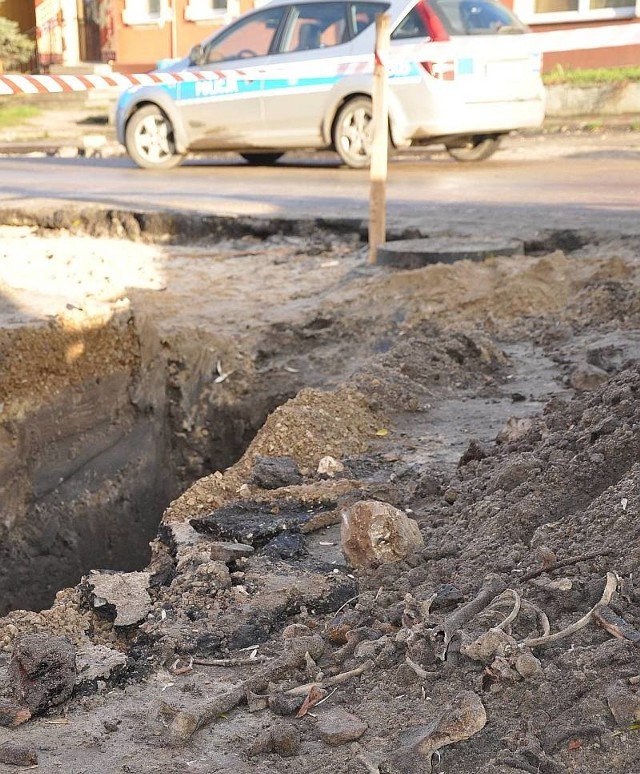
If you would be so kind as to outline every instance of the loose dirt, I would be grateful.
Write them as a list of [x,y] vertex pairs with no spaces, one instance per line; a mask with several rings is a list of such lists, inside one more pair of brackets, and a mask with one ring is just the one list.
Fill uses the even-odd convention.
[[[42,233],[23,227],[2,230],[2,369],[0,388],[5,423],[112,367],[137,372],[143,367],[131,319],[156,331],[173,385],[189,382],[189,365],[213,351],[208,389],[220,404],[249,406],[260,389],[271,396],[270,415],[237,462],[225,470],[206,469],[206,422],[195,416],[181,428],[193,456],[182,461],[199,479],[167,507],[142,573],[90,574],[41,612],[14,611],[0,621],[0,694],[6,705],[17,699],[7,668],[16,641],[33,632],[70,638],[87,664],[70,699],[13,728],[0,728],[0,743],[28,745],[44,772],[88,772],[457,772],[626,773],[637,771],[640,758],[640,586],[640,489],[640,242],[637,237],[555,250],[567,236],[549,234],[526,255],[403,271],[370,266],[357,239],[312,229],[307,236],[248,237],[175,245]],[[340,520],[354,502],[376,500],[402,510],[419,524],[422,540],[399,561],[349,567],[340,548]],[[328,456],[341,463],[320,474],[317,465]],[[134,624],[115,622],[142,604]]]

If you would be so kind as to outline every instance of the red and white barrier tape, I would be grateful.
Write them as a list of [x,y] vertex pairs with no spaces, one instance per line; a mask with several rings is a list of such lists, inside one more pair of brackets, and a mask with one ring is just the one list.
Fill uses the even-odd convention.
[[[124,89],[137,85],[171,84],[189,81],[206,80],[228,77],[241,77],[245,74],[242,70],[219,71],[187,71],[176,72],[158,72],[127,75],[119,73],[104,75],[0,75],[0,96],[22,93],[30,94],[80,92],[95,89]],[[640,45],[640,23],[634,23],[535,33],[536,46],[539,52],[559,52],[634,45]],[[360,62],[343,64],[338,67],[339,73],[359,72],[368,68],[368,63]]]
[[[31,94],[80,92],[95,89],[125,89],[135,85],[143,86],[201,80],[210,80],[225,76],[224,72],[208,71],[183,71],[179,72],[159,72],[127,75],[118,73],[103,76],[99,75],[0,75],[0,95],[9,95],[21,93]],[[240,71],[233,71],[234,76],[238,77]]]

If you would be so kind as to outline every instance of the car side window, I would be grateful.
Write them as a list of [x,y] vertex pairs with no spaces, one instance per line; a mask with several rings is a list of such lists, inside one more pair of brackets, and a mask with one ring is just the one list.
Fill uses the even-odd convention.
[[281,53],[314,50],[338,45],[348,40],[348,32],[346,10],[346,3],[331,2],[327,3],[315,3],[296,5],[291,7],[288,21],[283,34],[280,49]]
[[397,26],[391,35],[391,40],[401,40],[415,38],[431,38],[431,33],[422,15],[419,11],[417,7],[414,7]]
[[263,56],[269,54],[284,14],[285,9],[279,7],[258,12],[240,21],[209,42],[205,49],[205,62],[210,64],[235,59],[246,59]]
[[351,25],[353,32],[353,36],[357,36],[375,22],[376,15],[383,13],[390,7],[386,4],[366,2],[355,2],[350,4],[349,8]]

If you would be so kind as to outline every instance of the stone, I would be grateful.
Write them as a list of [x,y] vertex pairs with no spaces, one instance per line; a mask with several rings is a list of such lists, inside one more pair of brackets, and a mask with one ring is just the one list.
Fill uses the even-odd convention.
[[0,763],[16,766],[25,767],[32,767],[38,765],[38,756],[36,750],[32,747],[28,745],[8,741],[0,745]]
[[43,634],[28,634],[16,640],[8,669],[8,673],[14,696],[20,704],[25,705],[33,715],[41,713],[47,709],[66,701],[72,694],[76,679],[75,648],[69,640],[63,637],[50,636]]
[[293,715],[299,711],[305,699],[305,696],[298,696],[279,691],[269,695],[268,700],[268,706],[274,713],[283,716]]
[[344,472],[344,465],[338,460],[331,456],[328,455],[321,458],[318,464],[317,470],[317,474],[321,476],[325,476],[329,478],[333,478],[339,473]]
[[227,563],[236,561],[239,559],[249,557],[254,551],[254,547],[243,543],[227,542],[212,542],[210,545],[210,558],[215,561],[221,561]]
[[283,724],[272,727],[257,737],[249,749],[248,753],[250,756],[269,753],[273,752],[278,754],[282,757],[291,757],[296,755],[300,748],[300,734],[298,730],[295,726],[287,724]]
[[303,480],[302,475],[295,460],[288,456],[277,456],[271,457],[257,455],[254,461],[248,482],[263,489],[272,490],[282,487],[301,484]]
[[433,753],[443,747],[469,738],[482,730],[486,724],[487,718],[485,709],[479,696],[471,691],[462,691],[449,703],[443,709],[436,719],[429,724],[415,729],[404,735],[405,745],[388,755],[386,762],[393,774],[423,774],[431,770],[431,757]]
[[569,380],[571,387],[578,391],[592,391],[597,389],[609,379],[609,374],[604,370],[594,365],[588,363],[584,363],[575,368],[571,374]]
[[328,744],[336,746],[348,743],[356,740],[360,738],[368,728],[367,724],[356,716],[340,708],[336,708],[325,712],[318,716],[316,727],[316,731],[319,737]]
[[94,688],[99,680],[107,684],[121,675],[126,667],[128,661],[127,656],[123,653],[103,645],[86,644],[79,648],[76,655],[76,666],[77,670],[76,687]]
[[18,726],[27,721],[31,718],[31,713],[28,708],[10,701],[4,701],[0,700],[0,726],[11,728]]
[[640,693],[636,693],[624,684],[620,682],[616,682],[607,689],[606,697],[609,708],[617,724],[622,727],[626,727],[636,723],[640,722]]
[[534,676],[542,671],[541,661],[530,652],[525,652],[517,655],[515,662],[515,669],[522,678],[529,678]]
[[502,429],[498,433],[496,437],[496,442],[501,443],[510,443],[518,440],[522,437],[529,431],[533,424],[533,419],[529,417],[514,417],[509,418]]
[[375,563],[387,563],[402,560],[415,551],[425,547],[417,522],[410,518],[402,511],[387,503],[373,500],[357,502],[343,510],[341,533],[342,549],[350,565],[354,567],[367,567]]
[[499,628],[491,628],[479,636],[476,640],[469,644],[461,646],[460,651],[462,654],[473,660],[479,661],[485,664],[490,664],[496,656],[503,657],[511,651],[517,649],[517,643],[515,639]]
[[91,603],[94,609],[114,616],[113,622],[115,626],[130,626],[142,622],[151,610],[152,605],[149,593],[150,574],[146,572],[109,572],[92,571],[86,579],[86,583],[91,592]]

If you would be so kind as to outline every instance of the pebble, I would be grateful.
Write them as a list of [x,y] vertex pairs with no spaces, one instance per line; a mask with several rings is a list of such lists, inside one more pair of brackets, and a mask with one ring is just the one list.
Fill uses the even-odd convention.
[[316,726],[316,732],[321,739],[328,744],[335,746],[341,745],[359,739],[364,733],[368,727],[366,723],[356,716],[340,708],[336,708],[325,712],[319,717]]

